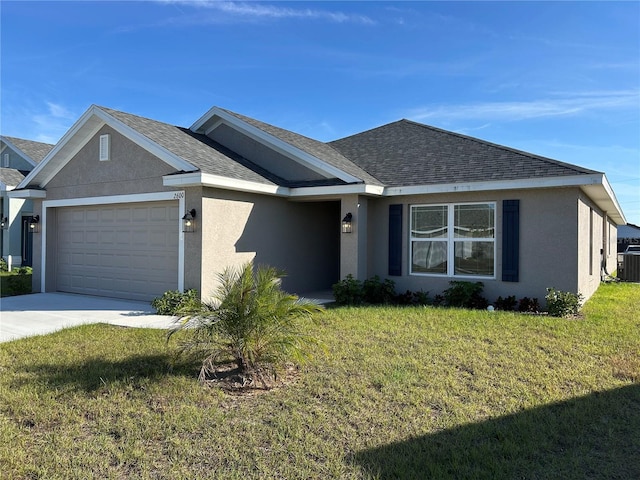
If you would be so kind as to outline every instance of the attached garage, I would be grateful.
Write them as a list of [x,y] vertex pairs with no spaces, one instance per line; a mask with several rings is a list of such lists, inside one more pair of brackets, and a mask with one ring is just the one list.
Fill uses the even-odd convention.
[[168,290],[178,290],[179,238],[179,201],[156,201],[140,203],[125,203],[63,207],[56,209],[55,278],[57,291],[148,301]]

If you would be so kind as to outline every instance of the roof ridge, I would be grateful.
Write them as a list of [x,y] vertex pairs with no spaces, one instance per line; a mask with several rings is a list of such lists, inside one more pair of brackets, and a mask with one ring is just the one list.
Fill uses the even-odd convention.
[[94,106],[98,108],[107,112],[107,113],[114,112],[130,116],[157,123],[173,127],[180,128],[189,128],[187,127],[183,127],[179,125],[172,124],[148,117],[124,111],[98,105]]

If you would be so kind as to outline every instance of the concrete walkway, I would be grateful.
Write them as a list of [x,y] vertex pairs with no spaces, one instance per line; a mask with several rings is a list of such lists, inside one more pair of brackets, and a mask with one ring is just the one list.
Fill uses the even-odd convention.
[[172,325],[174,317],[156,315],[148,302],[133,301],[91,296],[60,293],[39,293],[33,294],[0,298],[0,343],[29,336],[46,334],[69,327],[92,323],[105,323],[119,326],[166,329]]

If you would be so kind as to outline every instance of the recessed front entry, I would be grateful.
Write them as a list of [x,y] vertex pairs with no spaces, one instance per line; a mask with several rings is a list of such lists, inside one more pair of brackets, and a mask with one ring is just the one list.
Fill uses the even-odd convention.
[[156,201],[154,202],[65,207],[57,209],[56,232],[56,291],[148,301],[168,290],[178,289],[179,210],[177,201]]

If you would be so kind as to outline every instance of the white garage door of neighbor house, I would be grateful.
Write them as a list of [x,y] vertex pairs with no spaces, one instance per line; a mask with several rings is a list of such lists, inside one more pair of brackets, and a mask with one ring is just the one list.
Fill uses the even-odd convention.
[[138,203],[59,208],[57,214],[56,290],[66,292],[148,301],[168,290],[176,290],[178,283],[178,265],[179,215],[177,201]]

